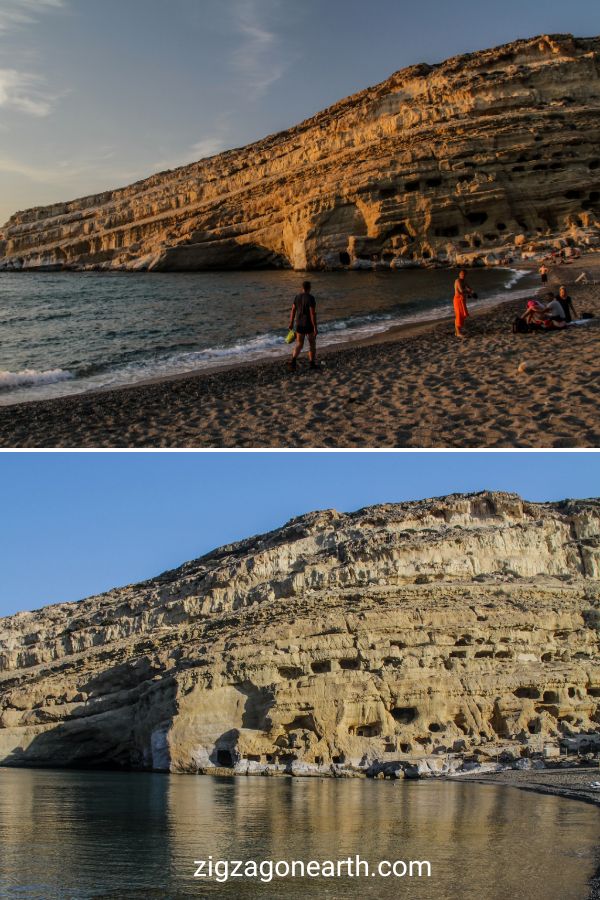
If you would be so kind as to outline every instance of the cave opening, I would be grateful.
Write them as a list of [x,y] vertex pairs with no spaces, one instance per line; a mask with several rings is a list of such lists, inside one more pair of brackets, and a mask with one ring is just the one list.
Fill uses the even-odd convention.
[[417,711],[415,707],[398,707],[391,710],[391,714],[395,721],[401,724],[410,724],[417,718]]
[[536,688],[530,687],[520,687],[514,691],[514,695],[518,698],[529,699],[539,699],[540,694]]
[[483,225],[488,219],[488,214],[484,212],[471,212],[467,214],[467,218],[469,222],[474,225]]
[[342,251],[339,255],[340,263],[344,266],[349,266],[351,263],[351,259],[350,254],[346,251]]
[[379,723],[372,723],[361,725],[356,727],[356,736],[370,738],[379,736],[381,732],[381,727]]
[[217,750],[217,762],[220,767],[227,768],[233,768],[233,760],[231,751],[226,749],[221,748]]
[[356,670],[360,669],[360,662],[358,658],[349,658],[345,659],[341,659],[339,663],[342,670]]
[[311,667],[313,674],[321,674],[330,673],[332,668],[330,660],[323,660],[321,661],[316,661],[312,663]]

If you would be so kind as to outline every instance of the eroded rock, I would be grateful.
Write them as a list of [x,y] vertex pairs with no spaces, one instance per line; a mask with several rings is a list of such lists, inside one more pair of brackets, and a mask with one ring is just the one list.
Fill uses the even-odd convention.
[[306,515],[271,533],[227,546],[156,578],[75,603],[57,605],[0,620],[0,763],[11,765],[110,765],[177,772],[332,774],[366,773],[392,777],[444,774],[537,754],[550,757],[560,745],[596,747],[600,733],[600,502],[595,500],[533,505],[509,494],[484,493],[370,508],[346,515],[331,510]]
[[0,268],[100,268],[167,271],[244,268],[272,266],[315,269],[426,264],[497,265],[514,256],[528,258],[555,246],[596,247],[600,236],[600,38],[577,39],[569,35],[549,35],[453,58],[439,65],[417,65],[398,72],[383,83],[348,98],[295,127],[246,147],[142,180],[126,188],[14,214],[0,234]]

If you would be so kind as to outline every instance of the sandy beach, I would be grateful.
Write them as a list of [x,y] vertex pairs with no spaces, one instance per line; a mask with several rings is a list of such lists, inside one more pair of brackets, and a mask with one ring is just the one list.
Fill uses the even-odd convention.
[[0,408],[0,446],[27,447],[296,448],[548,448],[595,447],[600,445],[599,383],[600,285],[577,286],[574,281],[583,270],[600,281],[600,258],[591,256],[571,266],[550,268],[550,290],[566,283],[578,313],[588,312],[597,317],[587,325],[550,333],[512,335],[511,322],[524,307],[523,301],[513,301],[471,316],[465,342],[455,340],[452,319],[400,329],[380,339],[323,353],[324,369],[310,372],[305,354],[296,374],[286,370],[287,349],[282,345],[282,361],[248,365],[208,374],[191,374],[114,390]]

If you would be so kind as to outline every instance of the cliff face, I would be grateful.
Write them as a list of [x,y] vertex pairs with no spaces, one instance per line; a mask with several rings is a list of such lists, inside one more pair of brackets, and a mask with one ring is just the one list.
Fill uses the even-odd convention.
[[507,748],[512,754],[600,733],[600,501],[534,505],[511,495],[488,493],[366,509],[350,515],[329,511],[307,515],[274,532],[221,549],[152,580],[72,604],[54,606],[0,620],[0,764],[111,765],[181,772],[233,768],[238,772],[334,773],[380,767],[437,769],[446,751],[494,756]]
[[313,269],[371,265],[374,258],[381,265],[401,266],[421,260],[468,263],[480,259],[492,264],[504,256],[531,252],[558,239],[581,245],[597,243],[600,214],[600,38],[580,39],[562,35],[546,36],[456,58],[435,66],[421,65],[402,70],[383,83],[343,101],[294,128],[243,148],[150,178],[123,189],[15,214],[0,233],[0,268],[17,269],[43,266],[175,270],[276,266]]

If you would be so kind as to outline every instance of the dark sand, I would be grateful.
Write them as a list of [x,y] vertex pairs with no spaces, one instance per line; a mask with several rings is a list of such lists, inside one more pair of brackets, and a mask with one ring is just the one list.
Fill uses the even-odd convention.
[[[0,408],[0,446],[7,447],[307,448],[509,448],[600,447],[600,415],[598,407],[600,376],[600,319],[560,332],[513,336],[510,323],[525,304],[517,300],[473,316],[467,326],[468,340],[456,341],[451,319],[426,326],[401,329],[385,338],[328,352],[323,355],[325,369],[309,372],[305,355],[296,375],[287,371],[288,349],[282,344],[281,362],[243,366],[210,374],[191,374],[120,389]],[[583,269],[600,279],[600,258],[591,256],[574,265],[551,269],[550,288],[566,282],[579,312],[588,311],[600,318],[600,286],[579,287],[572,283]]]

